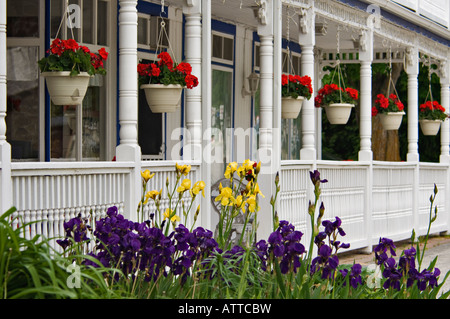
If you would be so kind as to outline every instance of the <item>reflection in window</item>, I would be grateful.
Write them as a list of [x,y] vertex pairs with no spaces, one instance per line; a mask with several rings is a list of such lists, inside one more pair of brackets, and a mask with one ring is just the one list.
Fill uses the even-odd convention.
[[213,155],[212,156],[213,161],[212,168],[212,180],[215,181],[223,177],[223,173],[225,169],[225,165],[229,161],[232,147],[231,142],[232,114],[232,73],[227,71],[213,70],[212,73],[212,104],[211,115],[212,139],[211,143]]
[[32,37],[36,38],[39,37],[39,1],[33,0],[8,0],[7,3],[8,12],[7,13],[7,37]]
[[[101,119],[103,115],[103,111],[101,107],[101,102],[104,98],[104,89],[102,76],[97,75],[90,79],[90,85],[84,98],[81,112],[77,109],[81,106],[68,106],[51,104],[51,158],[56,159],[79,160],[81,155],[78,153],[77,140],[81,138],[81,146],[82,158],[86,160],[101,160],[103,156],[102,153],[102,139],[104,136],[104,130]],[[82,118],[81,125],[81,133],[77,126],[81,115]]]
[[7,132],[6,131],[7,139],[12,148],[12,158],[16,160],[29,159],[37,159],[39,155],[39,87],[37,61],[39,51],[37,47],[9,47],[7,51],[8,66],[7,73],[8,88],[7,93],[7,114],[6,118]]

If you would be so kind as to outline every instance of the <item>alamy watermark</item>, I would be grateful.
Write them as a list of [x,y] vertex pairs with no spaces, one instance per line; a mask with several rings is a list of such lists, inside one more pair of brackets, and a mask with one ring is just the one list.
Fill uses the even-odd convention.
[[70,4],[67,8],[67,27],[71,29],[76,28],[81,28],[81,9],[79,5],[74,4]]

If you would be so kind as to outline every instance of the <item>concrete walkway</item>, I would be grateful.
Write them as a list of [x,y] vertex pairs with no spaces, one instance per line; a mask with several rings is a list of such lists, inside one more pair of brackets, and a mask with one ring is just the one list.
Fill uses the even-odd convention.
[[[428,241],[424,259],[422,263],[421,269],[426,269],[437,255],[438,257],[435,267],[439,268],[441,272],[439,283],[441,283],[448,271],[450,271],[450,236],[431,236]],[[354,252],[344,253],[339,255],[340,264],[346,264],[359,263],[364,266],[367,266],[374,263],[374,253],[369,254],[356,251]],[[402,241],[404,242],[395,243],[397,256],[398,257],[404,249],[408,249],[412,246],[409,241]],[[450,290],[450,274],[444,285],[441,289],[439,295],[442,293]],[[421,245],[421,249],[423,249],[423,245]]]

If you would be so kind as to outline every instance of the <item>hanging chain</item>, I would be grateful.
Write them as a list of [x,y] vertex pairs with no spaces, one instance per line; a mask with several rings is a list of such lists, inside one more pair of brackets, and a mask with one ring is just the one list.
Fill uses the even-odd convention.
[[58,37],[64,21],[66,20],[69,25],[69,27],[71,31],[72,39],[75,39],[74,35],[73,30],[72,24],[69,19],[69,11],[68,13],[69,0],[66,0],[64,3],[64,13],[62,17],[61,21],[56,34],[55,38],[59,38]]

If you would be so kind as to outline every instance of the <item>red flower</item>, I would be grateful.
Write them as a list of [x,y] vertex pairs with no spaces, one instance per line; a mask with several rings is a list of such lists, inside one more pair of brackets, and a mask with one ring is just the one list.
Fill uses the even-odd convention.
[[192,88],[197,86],[198,84],[198,78],[195,76],[191,74],[187,74],[185,78],[186,85],[188,89],[192,89]]
[[282,86],[284,86],[288,84],[288,79],[287,75],[283,74],[282,75]]
[[353,100],[357,100],[358,98],[358,91],[356,89],[350,88],[346,88],[346,91]]
[[79,47],[77,43],[74,39],[63,40],[63,44],[65,48],[65,49],[69,50],[76,51]]
[[144,64],[140,63],[141,64],[138,64],[137,70],[139,75],[142,76],[148,75],[148,69],[149,65],[148,64]]
[[181,63],[177,65],[176,70],[177,70],[182,73],[186,75],[187,75],[191,74],[192,70],[192,68],[190,64],[189,63],[181,62]]
[[105,48],[101,48],[99,51],[99,54],[103,60],[107,60],[108,54],[108,52],[106,52]]
[[171,71],[173,68],[173,63],[172,59],[169,54],[170,53],[165,52],[161,52],[158,56],[158,57],[160,60],[158,63],[159,66],[166,65]]
[[149,75],[157,77],[159,76],[161,71],[157,66],[156,64],[152,63],[151,64],[151,73]]
[[378,110],[375,106],[373,107],[372,108],[372,116],[376,116],[378,114]]

